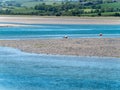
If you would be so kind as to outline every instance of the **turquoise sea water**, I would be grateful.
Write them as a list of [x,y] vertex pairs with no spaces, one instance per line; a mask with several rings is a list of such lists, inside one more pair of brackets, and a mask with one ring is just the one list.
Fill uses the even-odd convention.
[[0,90],[120,90],[120,59],[114,58],[106,58],[88,57],[84,57],[66,56],[60,56],[44,55],[30,54],[21,52],[18,50],[10,48],[4,47],[0,47]]
[[61,38],[65,36],[66,35],[70,37],[71,38],[99,38],[99,33],[103,33],[103,37],[105,38],[109,37],[110,38],[119,38],[120,36],[120,25],[59,25],[43,24],[36,24],[34,25],[30,25],[23,27],[1,27],[0,30],[0,39],[24,39],[41,38]]
[[[25,53],[20,51],[16,49],[5,47],[0,47],[0,90],[120,90],[120,58],[108,58],[88,57],[62,56],[42,55]],[[0,27],[0,39],[19,39],[50,38],[61,38],[66,35],[70,37],[71,38],[99,38],[99,33],[103,33],[103,38],[120,38],[120,26],[118,25],[53,25],[47,24],[45,25],[30,25],[23,27]]]

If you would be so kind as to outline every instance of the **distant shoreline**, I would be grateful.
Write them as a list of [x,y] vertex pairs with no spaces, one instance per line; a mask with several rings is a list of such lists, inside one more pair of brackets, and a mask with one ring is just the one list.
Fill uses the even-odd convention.
[[[16,23],[31,24],[103,24],[112,25],[110,24],[120,25],[120,17],[63,17],[47,16],[8,16],[4,15],[6,16],[0,16],[0,22],[7,23],[5,22],[10,23]],[[15,25],[16,24],[12,25],[15,26]],[[7,26],[6,24],[4,26],[6,25]]]

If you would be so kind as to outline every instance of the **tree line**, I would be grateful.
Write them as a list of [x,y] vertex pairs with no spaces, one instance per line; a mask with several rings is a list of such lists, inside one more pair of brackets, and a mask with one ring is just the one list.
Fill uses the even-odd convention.
[[[115,13],[111,15],[114,16],[120,16],[120,8],[103,8],[98,4],[95,5],[90,3],[87,5],[83,5],[80,3],[75,3],[65,2],[67,3],[58,4],[54,3],[53,5],[46,5],[45,3],[37,5],[33,8],[29,8],[34,10],[30,12],[21,12],[23,11],[19,12],[13,12],[14,10],[7,9],[5,10],[0,10],[0,14],[4,14],[19,15],[32,15],[47,16],[80,16],[84,15],[91,14],[91,15],[95,13],[95,15],[100,16],[102,16],[102,13],[109,12],[113,12]],[[86,9],[91,9],[88,11],[86,11]]]

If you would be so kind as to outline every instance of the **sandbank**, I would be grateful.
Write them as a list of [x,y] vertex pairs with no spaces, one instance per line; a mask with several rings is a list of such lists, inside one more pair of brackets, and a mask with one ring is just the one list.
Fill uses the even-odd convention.
[[5,22],[14,23],[18,23],[33,24],[118,24],[119,26],[120,22],[120,17],[63,17],[47,16],[0,16],[0,22]]
[[91,56],[108,57],[119,57],[120,59],[120,38],[97,38],[91,39],[93,38],[87,39],[88,38],[84,39],[46,39],[30,40],[0,40],[0,46],[7,47],[11,47],[21,49],[19,50],[31,53],[45,54],[62,55],[67,55],[84,56]]
[[[62,55],[68,55],[85,56],[91,56],[108,57],[119,57],[120,59],[120,38],[97,38],[91,39],[93,38],[88,39],[84,39],[83,38],[79,39],[48,39],[24,40],[0,40],[0,46],[6,47],[10,47],[17,48],[23,51],[32,53],[45,54]],[[42,17],[38,16],[0,16],[0,23],[1,23],[0,27],[7,27],[20,26],[24,26],[24,24],[99,24],[116,25],[120,25],[120,17],[51,17],[47,16]],[[18,24],[21,23],[23,24]],[[14,24],[11,24],[12,23]]]

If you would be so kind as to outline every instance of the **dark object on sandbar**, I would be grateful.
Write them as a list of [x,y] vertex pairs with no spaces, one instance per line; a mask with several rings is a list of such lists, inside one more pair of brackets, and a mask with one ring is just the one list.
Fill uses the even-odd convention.
[[64,38],[67,39],[69,37],[65,35]]
[[99,36],[103,36],[102,32],[101,34],[100,32]]

